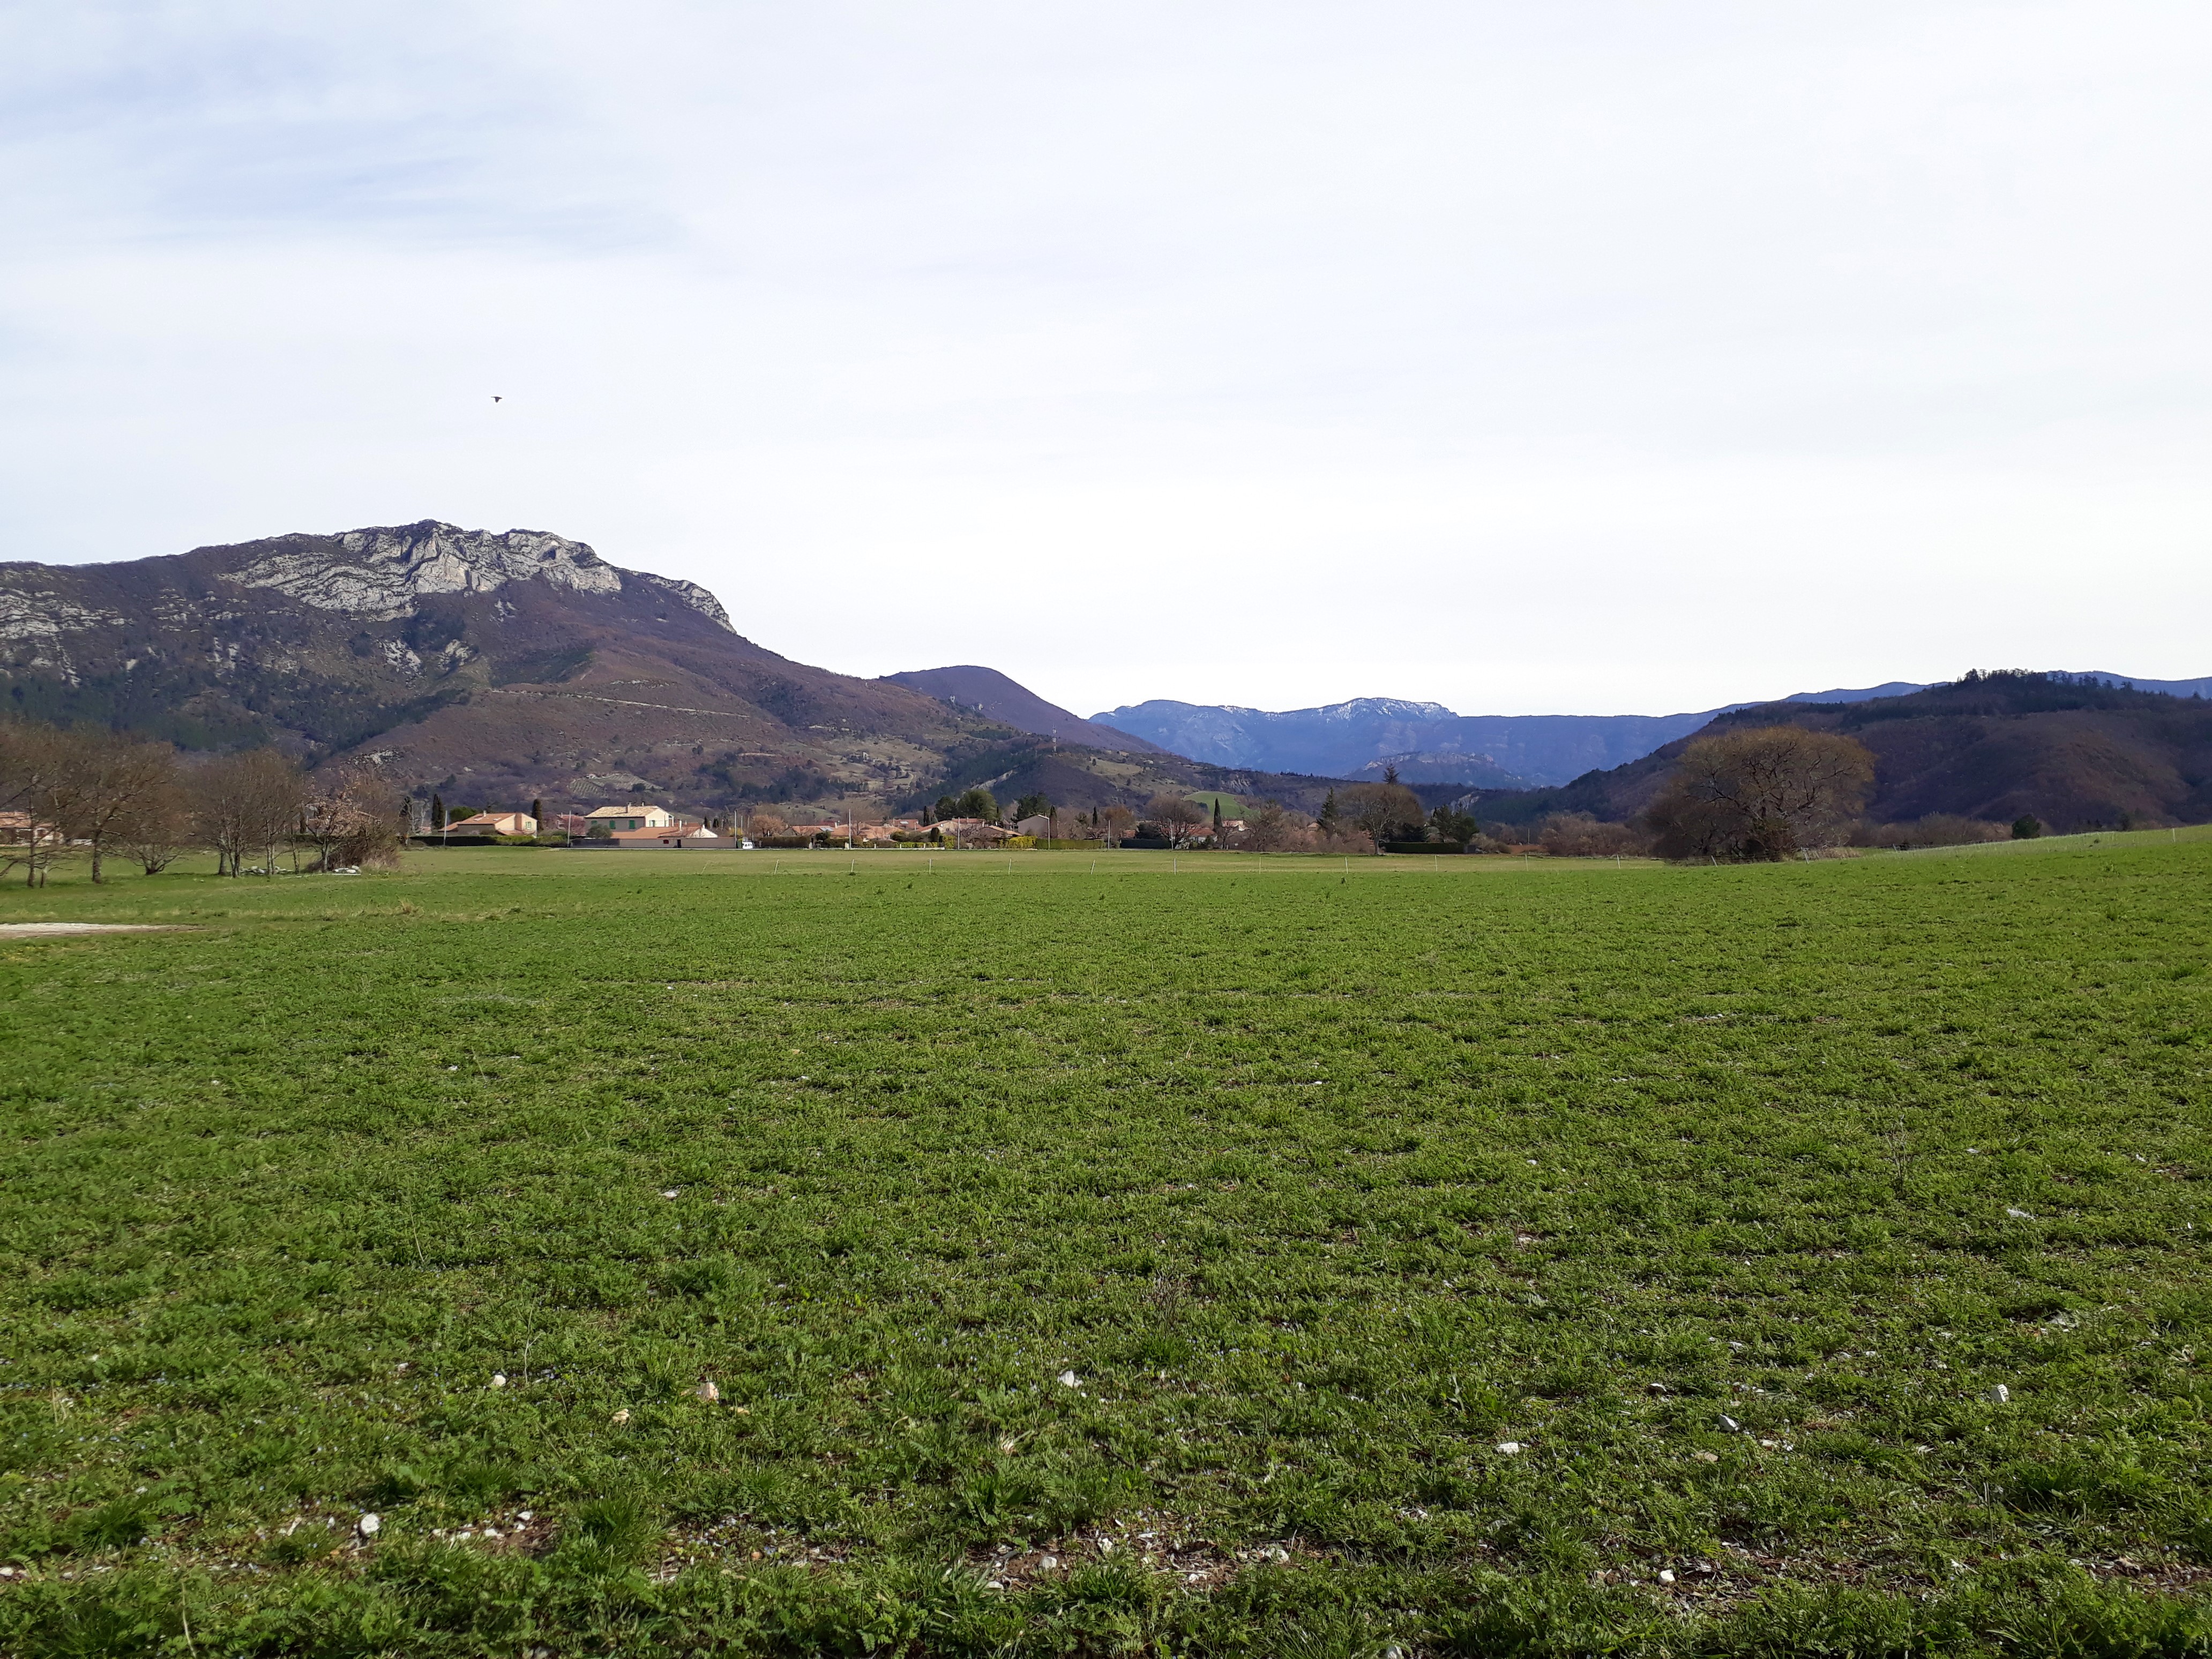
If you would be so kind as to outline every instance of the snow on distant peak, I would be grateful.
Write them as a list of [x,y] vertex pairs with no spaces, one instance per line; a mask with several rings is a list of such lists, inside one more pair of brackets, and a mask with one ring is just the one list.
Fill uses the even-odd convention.
[[1386,698],[1361,698],[1294,713],[1317,715],[1326,719],[1343,720],[1377,717],[1404,720],[1437,720],[1456,719],[1455,712],[1441,703]]

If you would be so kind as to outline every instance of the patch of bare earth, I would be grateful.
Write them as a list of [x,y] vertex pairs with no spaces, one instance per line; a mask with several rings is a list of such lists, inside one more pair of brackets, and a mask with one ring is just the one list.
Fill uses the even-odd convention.
[[103,924],[82,922],[24,922],[21,923],[0,923],[0,938],[24,938],[58,937],[107,933],[132,933],[195,930],[184,925],[140,924]]

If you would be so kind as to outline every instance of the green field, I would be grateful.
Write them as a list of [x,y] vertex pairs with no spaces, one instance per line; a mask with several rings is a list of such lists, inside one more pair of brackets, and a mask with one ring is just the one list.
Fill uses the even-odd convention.
[[0,920],[154,921],[198,931],[0,943],[7,1060],[0,1073],[0,1654],[1243,1653],[2203,1652],[2212,1632],[2211,1280],[2205,1261],[2212,841],[2156,833],[1775,866],[1691,869],[1569,861],[1060,855],[417,854],[401,874],[224,883],[200,874],[0,891]]

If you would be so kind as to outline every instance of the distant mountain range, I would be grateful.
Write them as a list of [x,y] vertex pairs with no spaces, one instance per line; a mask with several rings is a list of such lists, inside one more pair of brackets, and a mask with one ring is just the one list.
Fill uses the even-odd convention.
[[[1363,697],[1334,705],[1279,712],[1158,700],[1116,708],[1094,717],[1100,723],[1137,734],[1171,751],[1218,764],[1358,778],[1376,777],[1391,764],[1407,781],[1467,784],[1476,787],[1508,788],[1554,785],[1639,757],[1708,723],[1721,709],[1658,715],[1462,715],[1437,702]],[[1820,694],[1824,701],[1847,701],[1919,689],[1898,683],[1887,686]]]
[[[1355,778],[1377,778],[1390,766],[1408,783],[1462,783],[1479,788],[1550,787],[1638,759],[1749,702],[1663,715],[1462,715],[1438,703],[1364,697],[1334,705],[1279,712],[1158,700],[1115,708],[1091,717],[1101,725],[1133,733],[1173,752],[1220,765]],[[1896,681],[1875,686],[1794,694],[1784,703],[1853,704],[1924,690],[1923,684]],[[2132,680],[2136,688],[2184,696],[2212,689],[2212,678],[2185,681]],[[2127,684],[2124,677],[2100,673],[2085,677]]]
[[484,532],[426,520],[411,525],[286,536],[125,562],[75,566],[0,562],[0,708],[20,715],[108,725],[207,750],[272,741],[309,763],[364,761],[417,793],[441,788],[453,806],[576,803],[636,792],[696,808],[910,809],[975,783],[1008,799],[1041,792],[1062,805],[1140,805],[1156,791],[1220,792],[1315,811],[1340,781],[1398,773],[1433,802],[1474,792],[1487,812],[1629,811],[1684,738],[1708,725],[1779,718],[1862,733],[1881,757],[1880,811],[2035,812],[2054,824],[2211,811],[2212,742],[2200,742],[2212,679],[2128,682],[2123,675],[1984,677],[1928,689],[1901,683],[1668,716],[1462,716],[1437,703],[1373,698],[1285,713],[1152,701],[1085,720],[988,668],[970,664],[863,680],[789,660],[738,634],[716,598],[697,586],[610,564],[587,545],[544,531]]
[[[2201,823],[2212,815],[2212,681],[2151,682],[2106,674],[1991,673],[1861,702],[1791,700],[1729,710],[1716,717],[1707,730],[1784,722],[1849,735],[1876,755],[1875,787],[1865,813],[1877,822],[1905,822],[1932,813],[1956,814],[2001,823],[2030,814],[2055,830],[2075,830],[2136,823]],[[1587,812],[1609,821],[1628,821],[1650,804],[1691,734],[1624,765],[1540,791],[1470,793],[1460,804],[1485,821],[1528,825],[1553,812]]]

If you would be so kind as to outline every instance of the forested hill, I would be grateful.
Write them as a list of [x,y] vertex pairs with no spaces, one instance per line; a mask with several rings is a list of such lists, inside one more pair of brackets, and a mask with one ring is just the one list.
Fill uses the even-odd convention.
[[1050,702],[997,670],[975,664],[891,673],[882,678],[975,712],[1019,731],[1107,750],[1152,754],[1164,752],[1146,739],[1085,720],[1068,710]]
[[1480,816],[1503,823],[1528,823],[1555,811],[1587,811],[1607,820],[1626,820],[1648,805],[1680,751],[1700,734],[1741,727],[1789,724],[1855,737],[1877,757],[1876,787],[1866,816],[1881,822],[1905,822],[1932,813],[1953,813],[2002,823],[2030,814],[2060,831],[2135,823],[2212,820],[2212,702],[2054,674],[1982,673],[1906,695],[1849,704],[1773,702],[1723,713],[1700,729],[1638,760],[1547,790],[1478,792],[1466,798]]

